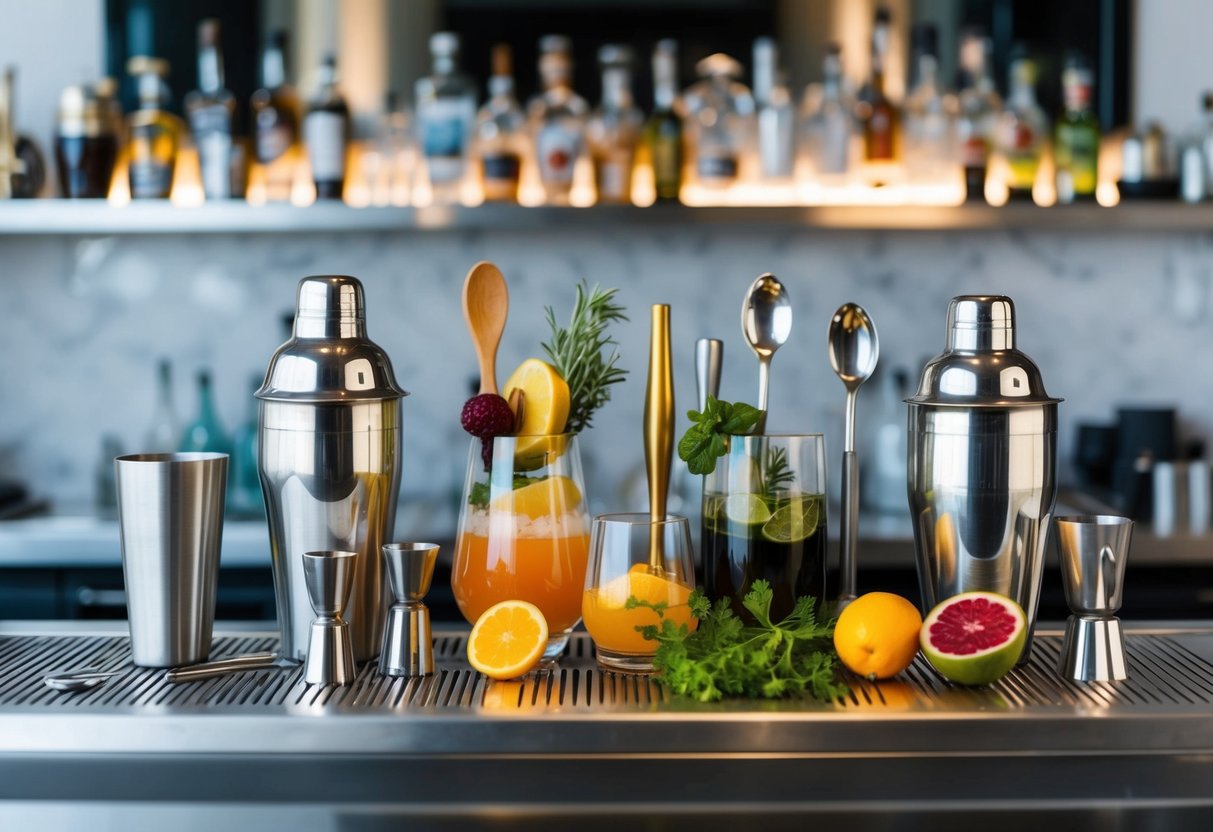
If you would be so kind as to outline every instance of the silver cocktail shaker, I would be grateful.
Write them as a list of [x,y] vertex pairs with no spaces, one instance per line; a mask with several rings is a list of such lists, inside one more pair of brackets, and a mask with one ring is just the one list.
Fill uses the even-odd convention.
[[1047,536],[1056,493],[1057,399],[1047,396],[1037,365],[1015,347],[1014,308],[1011,298],[1000,296],[960,296],[949,302],[946,349],[925,366],[917,394],[909,399],[908,497],[914,526],[919,582],[926,611],[952,595],[975,589],[996,592],[1014,599],[1025,611],[1030,639],[1038,605]]
[[379,650],[387,598],[380,548],[393,534],[400,477],[401,398],[408,394],[397,385],[388,356],[366,336],[363,289],[358,279],[346,276],[313,276],[300,281],[293,337],[275,352],[259,391],[259,471],[268,515],[282,657],[304,659],[313,615],[303,569],[304,552],[337,550],[356,552],[350,597],[344,618],[351,627],[355,661],[371,660]]

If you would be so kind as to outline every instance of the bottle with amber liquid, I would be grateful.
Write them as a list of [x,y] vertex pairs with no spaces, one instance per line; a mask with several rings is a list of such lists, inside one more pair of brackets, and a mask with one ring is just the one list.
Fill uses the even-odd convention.
[[871,78],[861,91],[856,111],[858,119],[862,126],[865,160],[870,163],[891,163],[897,161],[901,115],[898,108],[888,97],[885,90],[885,77],[890,37],[891,14],[887,8],[881,7],[876,12],[872,35]]
[[137,79],[139,104],[137,109],[128,116],[127,125],[128,138],[127,149],[130,192],[132,199],[168,199],[171,193],[177,160],[185,128],[181,119],[166,110],[168,94],[166,82],[169,66],[163,59],[136,55],[128,61],[128,73]]
[[340,199],[343,193],[346,173],[346,156],[350,135],[350,114],[348,106],[337,86],[336,57],[331,53],[324,56],[317,75],[319,87],[303,123],[303,134],[318,199]]
[[301,104],[295,89],[286,82],[286,51],[287,33],[282,29],[271,34],[267,41],[262,61],[262,87],[251,96],[251,108],[254,156],[263,173],[266,200],[273,202],[289,201],[300,156],[300,136]]
[[654,110],[645,127],[644,138],[653,172],[657,201],[678,201],[681,189],[683,172],[683,121],[678,111],[677,89],[678,85],[677,61],[678,47],[676,40],[667,39],[657,42],[652,57],[652,66],[654,82]]
[[599,62],[602,73],[602,101],[590,117],[586,127],[587,141],[594,168],[599,203],[626,204],[631,202],[632,175],[637,147],[644,122],[642,112],[634,105],[631,86],[631,73],[632,51],[624,46],[608,44],[599,49]]
[[244,194],[233,193],[233,124],[236,106],[235,96],[224,86],[223,60],[219,42],[220,24],[216,18],[201,21],[198,28],[198,89],[188,94],[185,99],[185,107],[199,156],[203,189],[207,200],[226,199]]
[[101,199],[107,196],[115,168],[118,146],[118,126],[113,120],[107,100],[99,95],[95,87],[88,85],[74,85],[64,89],[60,99],[55,138],[55,156],[61,195],[66,198],[78,199],[82,198]]
[[525,114],[515,96],[512,69],[512,54],[509,45],[499,44],[493,47],[491,61],[493,71],[488,83],[489,99],[478,114],[476,129],[477,154],[480,160],[485,200],[517,202],[522,160],[529,149]]

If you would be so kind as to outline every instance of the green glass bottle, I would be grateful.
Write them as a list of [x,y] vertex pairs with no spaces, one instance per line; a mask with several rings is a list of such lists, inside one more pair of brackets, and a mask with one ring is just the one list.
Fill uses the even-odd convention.
[[1096,115],[1091,108],[1093,72],[1081,59],[1072,59],[1063,70],[1062,79],[1064,107],[1056,128],[1055,153],[1058,201],[1063,203],[1094,199],[1098,178],[1098,159],[1100,140],[1100,126]]
[[654,111],[645,127],[644,138],[653,169],[657,201],[678,201],[681,189],[683,169],[683,123],[676,110],[677,66],[677,42],[669,39],[658,42],[654,50],[653,63],[655,104]]
[[210,371],[202,370],[197,373],[198,399],[198,409],[196,418],[185,428],[179,448],[182,452],[214,452],[231,454],[232,446],[219,420],[214,404]]

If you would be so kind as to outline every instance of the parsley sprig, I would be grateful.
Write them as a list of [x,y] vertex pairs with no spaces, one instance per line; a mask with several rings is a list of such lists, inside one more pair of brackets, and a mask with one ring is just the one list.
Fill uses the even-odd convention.
[[742,602],[758,624],[748,627],[731,609],[729,599],[719,599],[714,606],[697,589],[689,599],[690,610],[699,623],[695,631],[664,617],[666,605],[629,597],[627,608],[651,608],[662,619],[661,624],[636,628],[648,639],[659,643],[654,660],[657,682],[676,694],[707,703],[728,696],[771,698],[808,695],[827,702],[847,694],[850,689],[837,678],[837,657],[832,648],[833,621],[818,623],[814,610],[814,598],[799,597],[790,615],[776,623],[769,617],[773,593],[767,580],[755,580]]
[[747,435],[756,430],[763,417],[763,411],[741,402],[729,403],[708,395],[704,411],[688,411],[688,417],[692,423],[678,444],[678,453],[692,474],[708,474],[714,471],[717,459],[727,453],[726,437],[730,435]]

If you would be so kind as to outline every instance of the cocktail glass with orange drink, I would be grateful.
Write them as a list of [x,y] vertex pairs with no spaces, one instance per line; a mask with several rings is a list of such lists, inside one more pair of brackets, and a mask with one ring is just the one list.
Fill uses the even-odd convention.
[[528,601],[540,609],[548,623],[549,637],[544,659],[558,658],[580,618],[590,540],[589,523],[577,438],[573,434],[501,436],[492,440],[492,454],[486,471],[480,440],[472,440],[453,565],[452,590],[462,614],[473,624],[491,605],[508,600]]
[[[645,639],[639,628],[649,625],[661,625],[663,619],[694,629],[698,621],[692,617],[688,603],[694,584],[694,567],[689,525],[686,517],[668,516],[664,521],[653,521],[648,514],[621,513],[602,515],[594,519],[590,561],[582,604],[582,615],[587,630],[594,641],[599,663],[608,668],[632,672],[652,671],[656,642]],[[629,597],[642,603],[628,605]]]

